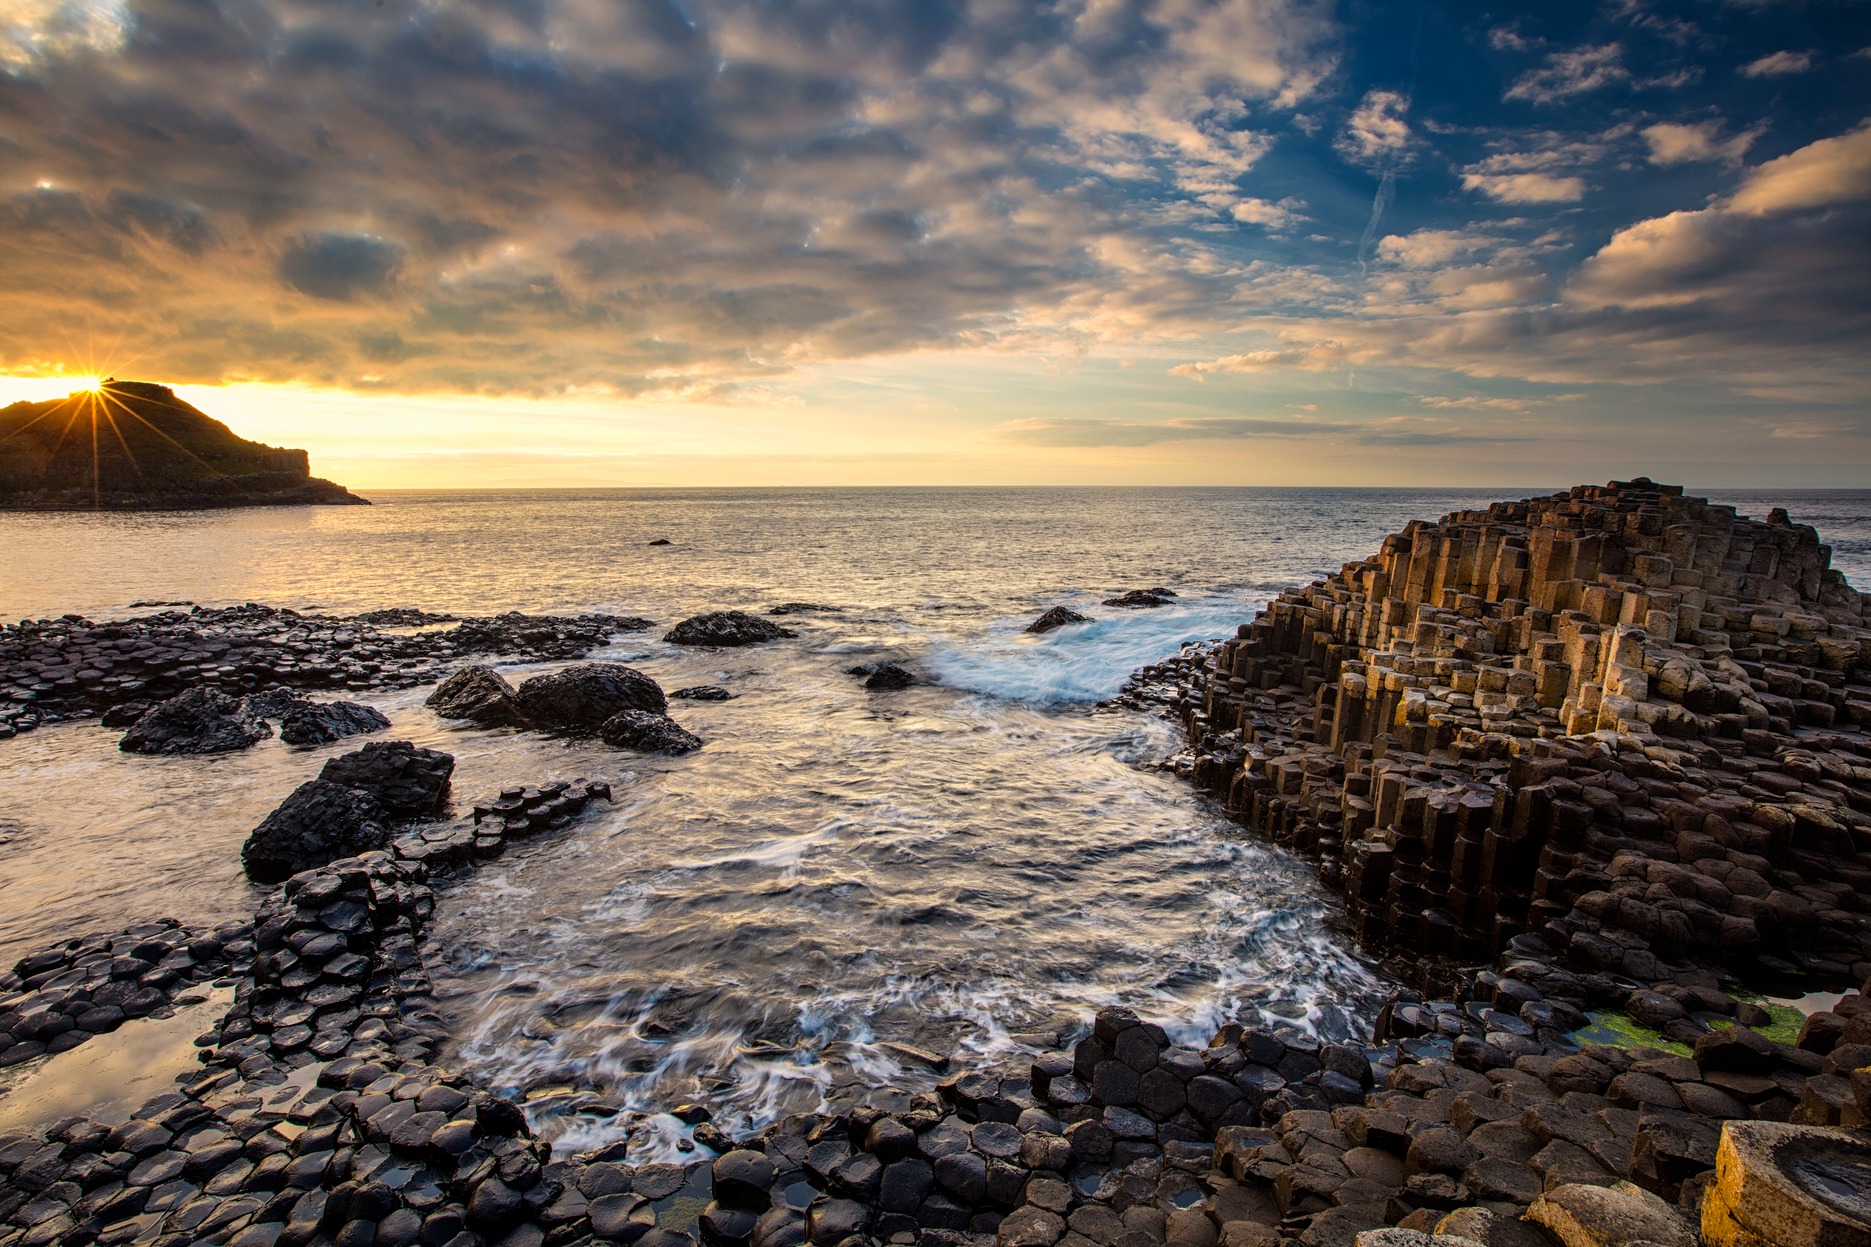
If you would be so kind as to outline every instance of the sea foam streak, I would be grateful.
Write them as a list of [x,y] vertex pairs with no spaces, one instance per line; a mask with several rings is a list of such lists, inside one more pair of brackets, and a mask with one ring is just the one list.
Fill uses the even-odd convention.
[[939,641],[922,664],[947,686],[1013,700],[1047,704],[1094,702],[1115,696],[1133,671],[1175,652],[1183,642],[1215,639],[1231,635],[1252,610],[1234,597],[1187,600],[1152,609],[1101,608],[1108,613],[1087,623],[1068,625],[1042,635],[1025,633],[1026,621],[1001,621],[968,642]]

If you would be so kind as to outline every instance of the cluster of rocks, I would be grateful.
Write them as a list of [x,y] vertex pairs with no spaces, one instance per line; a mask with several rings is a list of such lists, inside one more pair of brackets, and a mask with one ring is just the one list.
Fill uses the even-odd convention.
[[128,704],[152,705],[191,689],[237,697],[270,689],[407,688],[434,681],[463,658],[496,654],[519,661],[574,660],[608,643],[616,634],[648,629],[648,619],[595,614],[570,617],[507,615],[465,620],[452,629],[406,634],[387,632],[382,628],[447,619],[418,612],[375,612],[347,620],[249,604],[230,608],[164,612],[121,621],[95,623],[76,614],[0,627],[0,740],[49,722],[96,716]]
[[387,729],[391,721],[374,707],[349,701],[315,702],[291,690],[278,689],[237,698],[203,685],[154,704],[140,699],[115,705],[99,718],[104,727],[129,726],[118,747],[125,752],[171,755],[201,755],[239,751],[273,735],[270,720],[278,720],[281,739],[291,745],[311,746]]
[[0,1067],[17,1065],[41,1055],[69,1050],[130,1020],[161,1013],[191,987],[226,974],[252,954],[251,924],[234,922],[211,929],[184,927],[170,919],[111,934],[87,934],[20,960],[10,973],[0,977]]
[[[490,666],[475,665],[462,668],[441,682],[425,703],[440,717],[466,721],[480,727],[514,727],[572,736],[596,736],[611,745],[643,752],[685,753],[700,747],[703,742],[668,716],[666,695],[655,679],[620,663],[592,662],[533,676],[514,686]],[[706,686],[684,692],[689,698],[719,700],[726,691]]]

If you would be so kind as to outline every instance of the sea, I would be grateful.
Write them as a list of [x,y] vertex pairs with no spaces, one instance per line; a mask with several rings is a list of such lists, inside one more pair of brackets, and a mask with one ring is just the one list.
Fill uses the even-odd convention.
[[[1121,1001],[1195,1045],[1226,1021],[1292,1026],[1330,1040],[1366,1031],[1390,981],[1353,943],[1306,862],[1249,838],[1161,765],[1181,745],[1174,725],[1145,712],[1100,707],[1134,670],[1193,642],[1229,636],[1273,596],[1365,556],[1407,522],[1552,488],[1477,490],[1214,488],[945,488],[374,492],[374,506],[181,513],[0,515],[0,618],[135,616],[144,602],[260,603],[333,614],[404,605],[453,614],[613,612],[673,623],[693,613],[807,602],[835,609],[785,617],[798,638],[740,650],[691,650],[633,633],[593,657],[637,666],[668,689],[719,683],[733,700],[673,703],[673,714],[707,744],[678,758],[440,721],[422,706],[427,688],[366,695],[402,738],[454,754],[458,803],[518,784],[581,776],[610,781],[616,800],[442,888],[425,950],[449,1033],[444,1058],[523,1103],[536,1128],[568,1152],[630,1137],[633,1159],[680,1156],[689,1128],[667,1110],[700,1102],[730,1131],[974,1067],[1017,1068],[1028,1054],[1075,1038],[1098,1005]],[[274,741],[211,759],[126,756],[101,726],[70,722],[0,742],[0,962],[79,934],[167,916],[193,924],[248,916],[260,897],[239,871],[239,845],[274,804],[359,740],[303,750]],[[1756,516],[1777,505],[1818,529],[1852,583],[1871,586],[1871,491],[1705,491]],[[867,691],[851,666],[900,662],[922,681],[903,691]],[[1101,604],[1126,590],[1160,586],[1178,595],[1168,607],[1134,611]],[[1035,636],[1025,625],[1053,605],[1078,609],[1094,621]]]

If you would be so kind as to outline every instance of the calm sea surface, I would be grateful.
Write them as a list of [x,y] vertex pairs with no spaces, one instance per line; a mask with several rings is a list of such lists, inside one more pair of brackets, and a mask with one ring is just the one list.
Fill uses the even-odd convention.
[[[675,715],[709,743],[688,758],[644,758],[595,745],[444,725],[421,707],[427,689],[372,697],[402,737],[455,753],[457,797],[574,774],[611,780],[618,800],[562,835],[532,842],[443,892],[428,951],[459,1059],[489,1083],[527,1095],[536,1123],[568,1147],[632,1131],[642,1157],[674,1145],[681,1129],[657,1109],[704,1098],[737,1125],[833,1100],[869,1084],[935,1078],[905,1046],[966,1063],[1006,1059],[1120,998],[1198,1043],[1224,1018],[1283,1020],[1339,1036],[1365,1023],[1385,983],[1350,947],[1304,863],[1242,839],[1184,786],[1150,768],[1177,746],[1168,726],[1143,715],[1092,711],[1134,669],[1191,640],[1227,635],[1276,592],[1364,555],[1405,522],[1539,490],[1423,491],[1228,489],[843,489],[379,493],[376,506],[155,515],[0,515],[0,617],[133,614],[133,601],[257,602],[338,613],[402,605],[461,613],[615,611],[671,622],[698,611],[812,601],[842,609],[788,619],[800,638],[741,651],[683,651],[643,633],[605,651],[673,687],[720,682],[738,695],[726,703],[676,703]],[[239,876],[238,845],[270,808],[348,744],[298,751],[274,741],[219,759],[150,759],[119,754],[111,731],[71,723],[0,744],[0,958],[9,959],[70,935],[164,915],[195,921],[245,915],[257,899]],[[1757,515],[1778,504],[1817,527],[1854,583],[1871,585],[1871,491],[1806,493],[1713,494]],[[845,668],[887,657],[930,681],[897,693],[867,693]],[[1097,605],[1103,597],[1156,584],[1182,595],[1171,608],[1130,613]],[[1040,638],[1020,631],[1041,610],[1063,603],[1098,620]]]

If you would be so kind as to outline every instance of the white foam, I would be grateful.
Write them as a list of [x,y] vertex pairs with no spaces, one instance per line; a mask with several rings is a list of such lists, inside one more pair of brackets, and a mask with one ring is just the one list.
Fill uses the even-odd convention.
[[1105,607],[1106,616],[1034,636],[1023,631],[1028,620],[1005,621],[967,644],[938,644],[923,664],[947,686],[1007,699],[1048,704],[1095,702],[1114,696],[1134,670],[1174,654],[1184,642],[1216,639],[1232,635],[1238,625],[1253,615],[1246,602],[1234,598],[1179,601],[1167,607],[1138,610]]

